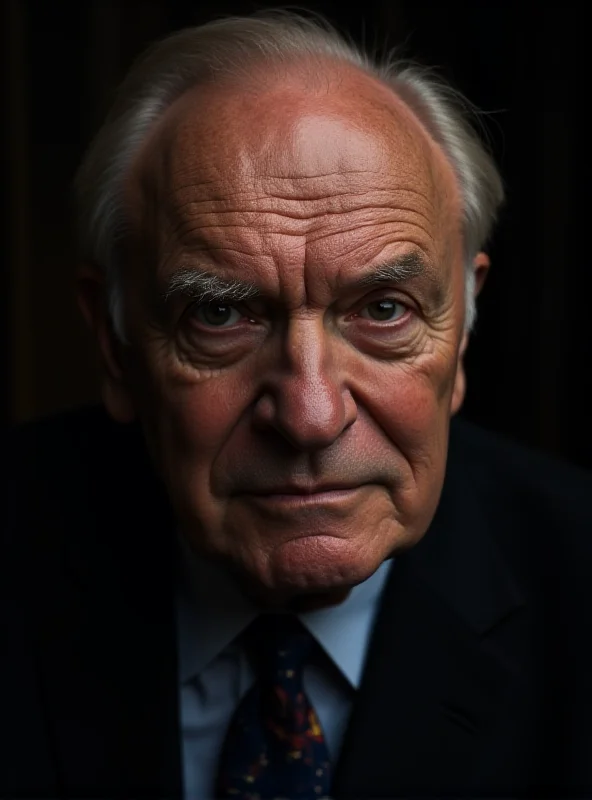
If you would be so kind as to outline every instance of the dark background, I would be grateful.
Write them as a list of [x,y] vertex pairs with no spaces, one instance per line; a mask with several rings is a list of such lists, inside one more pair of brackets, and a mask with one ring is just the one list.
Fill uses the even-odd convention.
[[[359,41],[378,46],[402,45],[404,54],[435,66],[485,112],[493,151],[504,177],[508,200],[489,250],[494,265],[479,301],[479,318],[468,356],[468,395],[462,414],[480,424],[592,469],[592,436],[590,391],[589,232],[587,115],[590,95],[589,43],[584,5],[568,4],[463,2],[429,3],[412,0],[366,0],[349,4],[321,0],[300,5],[321,12]],[[23,420],[98,399],[94,350],[75,307],[73,288],[76,255],[71,226],[71,181],[79,158],[107,108],[113,89],[134,57],[152,40],[176,29],[228,13],[242,13],[274,4],[265,2],[161,0],[123,2],[92,0],[76,3],[23,0],[3,0],[3,69],[2,191],[4,195],[0,350],[2,382],[0,406],[3,421]]]

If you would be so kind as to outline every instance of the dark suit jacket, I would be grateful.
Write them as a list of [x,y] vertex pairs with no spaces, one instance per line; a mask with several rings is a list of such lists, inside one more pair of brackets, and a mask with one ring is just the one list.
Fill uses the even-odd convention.
[[[592,577],[592,479],[587,475],[521,448],[459,420],[453,420],[446,482],[436,516],[424,539],[412,550],[397,557],[376,622],[362,682],[336,770],[334,796],[346,798],[445,797],[592,797],[592,674],[590,605]],[[88,409],[18,429],[4,449],[4,534],[0,557],[2,633],[0,795],[27,797],[179,797],[181,776],[173,590],[173,519],[163,492],[150,471],[137,429],[111,423],[102,411]]]

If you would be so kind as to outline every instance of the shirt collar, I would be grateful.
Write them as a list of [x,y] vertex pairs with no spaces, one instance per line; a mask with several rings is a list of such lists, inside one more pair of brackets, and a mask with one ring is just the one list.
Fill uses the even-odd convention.
[[[194,678],[236,638],[260,612],[256,605],[244,596],[230,575],[220,567],[195,556],[180,535],[180,559],[178,603],[180,680],[183,684]],[[359,686],[366,652],[381,594],[392,562],[387,561],[367,580],[353,588],[346,600],[338,605],[298,615],[301,620],[354,688]]]
[[365,581],[353,588],[347,598],[338,605],[299,615],[301,620],[315,637],[329,656],[354,688],[359,688],[366,654],[381,594],[392,565],[390,560],[383,563],[374,574]]

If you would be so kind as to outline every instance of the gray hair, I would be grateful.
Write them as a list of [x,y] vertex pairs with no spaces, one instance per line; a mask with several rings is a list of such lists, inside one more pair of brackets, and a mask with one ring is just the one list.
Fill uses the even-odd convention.
[[126,176],[135,156],[151,130],[173,102],[190,89],[211,80],[248,78],[250,69],[258,62],[284,64],[298,60],[318,62],[320,69],[327,60],[350,64],[383,82],[413,111],[430,135],[441,147],[455,172],[462,200],[465,271],[465,330],[471,331],[476,318],[473,259],[489,238],[503,195],[502,181],[494,162],[472,126],[477,117],[469,103],[456,91],[426,69],[397,58],[392,54],[380,61],[348,40],[321,18],[310,18],[283,11],[268,11],[245,17],[229,17],[182,30],[155,44],[136,62],[121,85],[105,122],[91,144],[80,167],[75,184],[82,256],[104,271],[110,313],[115,332],[125,342],[124,315],[121,279],[121,243],[128,230],[123,195]]

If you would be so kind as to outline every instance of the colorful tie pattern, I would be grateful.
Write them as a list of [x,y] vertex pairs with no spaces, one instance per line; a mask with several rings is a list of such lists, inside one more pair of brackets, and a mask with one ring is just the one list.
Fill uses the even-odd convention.
[[303,669],[316,642],[297,617],[290,615],[270,614],[259,617],[246,632],[245,644],[255,663],[258,679],[241,701],[230,724],[220,762],[216,797],[235,800],[318,800],[329,796],[331,774],[328,753],[318,718],[303,689]]

